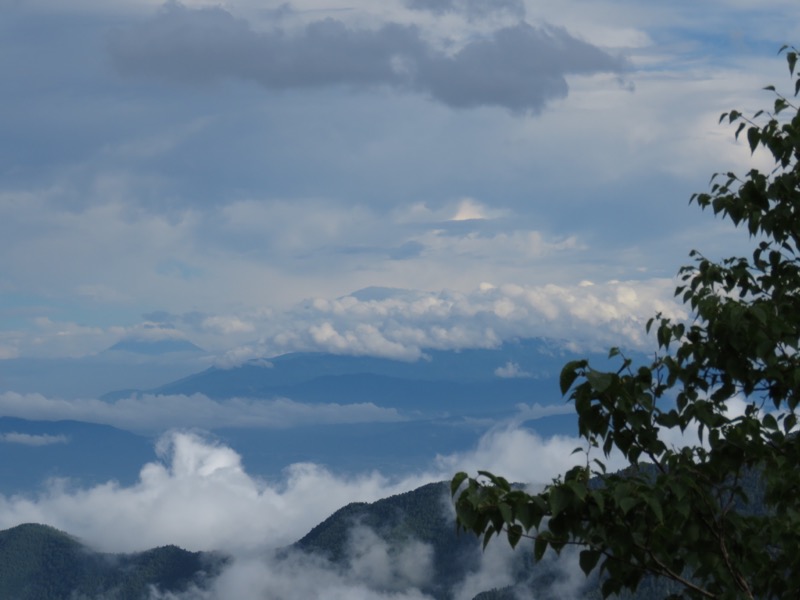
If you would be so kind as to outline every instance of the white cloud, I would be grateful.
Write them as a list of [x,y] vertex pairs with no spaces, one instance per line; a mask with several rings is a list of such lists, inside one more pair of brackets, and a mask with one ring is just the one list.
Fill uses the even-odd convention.
[[504,365],[493,370],[495,375],[502,378],[523,378],[532,377],[531,373],[527,372],[520,368],[519,364],[509,361]]
[[465,198],[459,202],[456,213],[451,219],[452,221],[479,220],[486,219],[486,209],[471,198]]
[[209,429],[223,427],[266,428],[282,428],[300,425],[397,421],[402,419],[395,409],[378,407],[371,403],[353,404],[303,404],[284,398],[254,400],[245,398],[233,398],[217,401],[200,394],[190,395],[136,395],[111,402],[94,399],[80,399],[70,400],[46,397],[40,394],[21,394],[14,392],[0,393],[0,414],[33,420],[52,420],[67,419],[106,424],[130,430],[152,432],[174,427]]
[[[240,456],[231,449],[190,433],[175,431],[164,435],[157,444],[158,460],[143,466],[137,483],[126,487],[112,481],[89,488],[77,488],[57,480],[33,497],[0,497],[0,529],[26,522],[42,522],[66,530],[102,550],[129,551],[172,543],[191,549],[218,549],[238,553],[281,547],[296,540],[338,508],[354,501],[372,501],[415,488],[427,482],[446,480],[459,470],[489,469],[515,480],[543,484],[586,457],[571,454],[579,440],[563,437],[544,439],[525,429],[499,427],[486,434],[473,451],[437,457],[428,470],[391,480],[376,472],[346,476],[336,475],[315,464],[299,463],[288,466],[279,481],[268,482],[251,477],[243,469]],[[386,577],[407,578],[400,564]]]
[[466,576],[464,580],[457,585],[453,591],[453,600],[471,600],[480,592],[513,585],[515,581],[514,562],[515,554],[513,549],[501,538],[487,546],[483,554],[479,568]]
[[[459,470],[487,469],[517,481],[526,481],[539,486],[586,457],[570,452],[580,443],[576,438],[558,437],[547,439],[515,426],[493,428],[472,451],[438,457],[427,470],[391,480],[375,472],[342,476],[310,463],[290,464],[278,480],[267,481],[250,476],[243,468],[241,457],[231,449],[191,433],[176,431],[165,434],[156,445],[157,459],[143,466],[137,482],[127,487],[112,481],[83,489],[63,480],[53,480],[35,495],[0,497],[0,530],[24,522],[46,523],[69,532],[94,548],[110,552],[129,552],[172,543],[191,550],[220,550],[234,555],[234,559],[206,590],[190,590],[186,595],[154,594],[154,600],[241,598],[247,600],[265,597],[297,598],[364,599],[422,600],[427,597],[418,590],[432,577],[432,548],[412,539],[391,545],[358,523],[349,533],[348,555],[343,566],[333,566],[323,558],[271,552],[294,542],[337,509],[351,502],[370,502],[433,482],[446,480]],[[512,563],[519,558],[499,539],[482,555],[480,567],[454,588],[454,598],[467,600],[480,590],[513,583]],[[452,519],[453,511],[448,498],[442,497],[442,519]],[[552,407],[528,407],[528,416],[552,413]]]
[[332,300],[319,298],[301,305],[276,324],[281,328],[264,335],[260,345],[249,349],[253,352],[276,353],[288,350],[314,349],[338,353],[369,354],[406,360],[418,357],[426,349],[457,349],[471,347],[493,347],[505,340],[538,336],[566,340],[594,348],[603,348],[614,345],[646,348],[654,342],[645,336],[645,322],[658,312],[676,319],[687,318],[687,313],[672,297],[674,282],[668,279],[639,281],[611,281],[592,285],[558,286],[483,285],[470,293],[453,292],[396,294],[377,299],[361,299],[355,294]]
[[[771,100],[759,89],[786,80],[785,63],[762,48],[789,38],[798,8],[789,2],[760,3],[757,10],[738,1],[645,6],[635,2],[525,4],[528,22],[560,24],[581,40],[624,51],[633,65],[621,87],[615,75],[569,76],[570,93],[536,118],[521,118],[488,107],[456,112],[420,97],[383,88],[361,95],[323,85],[324,69],[313,75],[315,86],[278,94],[229,82],[201,88],[120,80],[106,68],[108,30],[142,26],[150,33],[173,18],[220,33],[211,43],[230,51],[243,41],[231,29],[258,43],[279,38],[301,43],[311,24],[329,16],[342,22],[347,39],[392,42],[379,36],[387,22],[419,31],[414,43],[454,61],[459,50],[480,49],[462,64],[495,64],[480,48],[508,49],[494,33],[514,26],[520,3],[504,2],[488,17],[470,20],[468,13],[486,2],[416,2],[429,10],[410,10],[408,1],[350,3],[347,12],[311,0],[271,11],[252,1],[175,3],[158,13],[159,2],[85,2],[66,4],[56,2],[12,3],[7,15],[16,33],[3,39],[5,53],[26,55],[30,68],[6,73],[13,94],[4,113],[11,130],[3,148],[12,159],[0,195],[0,232],[9,251],[0,256],[4,296],[13,307],[0,309],[8,328],[2,331],[0,357],[80,355],[103,349],[112,323],[124,327],[154,308],[175,312],[202,311],[208,320],[195,343],[218,351],[248,343],[279,328],[249,315],[267,306],[287,308],[306,296],[332,297],[374,285],[469,292],[482,281],[542,288],[549,283],[567,288],[582,279],[621,279],[670,276],[696,240],[715,249],[730,247],[729,231],[680,209],[692,191],[702,190],[711,171],[765,164],[716,124],[716,114],[733,106],[757,107]],[[183,56],[199,77],[226,70],[240,79],[263,61],[246,52],[241,61],[214,54],[206,63]],[[38,330],[16,310],[35,308],[61,329]],[[430,93],[441,100],[468,76],[458,73]],[[29,46],[29,30],[48,31],[47,44]],[[128,50],[161,51],[137,39],[128,39]],[[72,37],[58,19],[70,17],[83,34]],[[203,36],[190,50],[201,55],[209,48]],[[330,323],[344,339],[353,328]],[[503,77],[505,69],[468,71]],[[400,79],[390,59],[382,72]],[[707,37],[708,22],[719,35]]]
[[[396,591],[411,587],[418,588],[430,582],[432,575],[433,548],[426,544],[413,540],[403,546],[399,550],[392,552],[389,544],[382,539],[370,528],[358,525],[350,529],[348,543],[349,567],[355,579],[376,588]],[[436,510],[437,506],[430,509]]]
[[240,457],[229,448],[206,441],[194,434],[173,432],[161,439],[157,447],[160,460],[143,466],[138,483],[127,488],[111,482],[86,489],[73,489],[56,482],[35,497],[0,497],[0,527],[4,528],[25,522],[47,523],[70,532],[97,548],[110,551],[133,551],[171,543],[192,549],[215,549],[237,553],[278,547],[294,542],[335,510],[354,500],[373,501],[390,494],[410,489],[430,480],[426,476],[394,483],[375,473],[340,479],[320,467],[310,464],[296,464],[286,468],[284,479],[276,485],[252,478],[243,470]]
[[[479,470],[487,470],[500,474],[510,481],[543,485],[549,483],[556,476],[565,472],[571,467],[586,462],[586,454],[572,454],[577,447],[586,447],[586,443],[576,437],[558,436],[544,438],[533,432],[515,427],[499,426],[488,432],[480,439],[476,448],[468,452],[437,457],[437,468],[444,473],[453,473],[462,470],[474,475]],[[624,466],[615,455],[605,463],[611,465],[610,470]]]
[[[351,565],[344,566],[332,565],[320,558],[291,552],[287,557],[238,558],[212,581],[209,590],[192,589],[183,594],[168,594],[154,593],[149,600],[226,600],[232,598],[239,600],[261,600],[265,598],[279,598],[283,600],[305,600],[309,598],[317,598],[321,600],[432,600],[431,596],[425,595],[411,585],[400,590],[377,586],[368,579],[360,579],[361,574]],[[379,543],[369,549],[369,560],[380,562],[385,556],[385,544]],[[415,550],[413,542],[406,547],[400,548],[400,554]]]

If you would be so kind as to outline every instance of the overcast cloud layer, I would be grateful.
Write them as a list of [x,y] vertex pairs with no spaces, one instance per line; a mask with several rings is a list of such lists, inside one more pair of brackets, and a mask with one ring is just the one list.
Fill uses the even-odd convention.
[[273,91],[338,86],[366,89],[385,86],[402,91],[421,92],[454,108],[497,106],[521,112],[539,112],[548,100],[566,97],[568,90],[565,75],[623,71],[624,61],[576,38],[560,28],[532,26],[524,22],[498,29],[486,37],[469,41],[452,53],[430,46],[417,26],[388,23],[376,29],[356,29],[331,17],[309,23],[299,31],[287,34],[281,28],[257,33],[246,20],[238,19],[222,8],[189,8],[177,3],[169,3],[151,21],[124,31],[110,43],[111,55],[115,66],[125,75],[156,76],[172,82],[205,83],[226,78],[252,80]]
[[[0,72],[6,92],[0,102],[0,228],[5,250],[0,257],[0,358],[83,356],[147,331],[193,341],[227,364],[257,355],[310,348],[415,359],[428,347],[490,346],[512,335],[546,335],[595,344],[642,344],[641,323],[657,309],[680,315],[671,298],[671,279],[693,246],[713,256],[741,250],[745,238],[686,204],[691,193],[704,190],[711,172],[765,164],[716,124],[718,114],[733,107],[754,110],[770,100],[760,88],[786,82],[785,64],[773,55],[781,44],[797,39],[800,7],[776,0],[743,9],[738,2],[680,2],[650,8],[633,1],[543,4],[522,1],[428,0],[353,1],[343,8],[314,0],[289,2],[114,2],[4,2],[0,41]],[[402,290],[378,299],[360,291],[378,286]]]

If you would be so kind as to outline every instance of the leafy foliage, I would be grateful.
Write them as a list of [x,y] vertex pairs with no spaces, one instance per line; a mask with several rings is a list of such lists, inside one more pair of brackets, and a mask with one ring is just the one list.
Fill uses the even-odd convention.
[[[694,311],[692,323],[676,322],[657,314],[646,327],[656,335],[659,351],[651,363],[637,367],[616,348],[609,353],[619,361],[619,368],[609,373],[593,369],[585,359],[568,363],[562,370],[560,389],[575,404],[581,437],[608,456],[617,451],[631,465],[623,473],[607,474],[604,461],[596,458],[568,471],[537,495],[515,489],[502,477],[483,471],[474,478],[459,472],[451,482],[460,528],[483,536],[485,545],[494,535],[503,535],[513,547],[524,538],[533,538],[533,559],[540,560],[549,548],[559,552],[567,545],[580,545],[580,566],[585,573],[600,572],[603,598],[636,588],[651,574],[679,584],[677,598],[800,598],[800,438],[796,433],[800,376],[800,108],[770,85],[767,89],[776,96],[772,108],[747,117],[734,109],[719,119],[736,126],[737,140],[743,132],[751,152],[766,151],[775,162],[768,174],[752,168],[743,178],[731,172],[713,176],[709,193],[694,194],[690,201],[746,230],[754,244],[751,256],[714,261],[693,250],[693,263],[681,269],[676,295]],[[800,80],[795,71],[799,51],[783,47],[796,95],[800,92]],[[665,443],[665,432],[684,434],[678,447]],[[600,476],[601,485],[589,484],[592,476]]]

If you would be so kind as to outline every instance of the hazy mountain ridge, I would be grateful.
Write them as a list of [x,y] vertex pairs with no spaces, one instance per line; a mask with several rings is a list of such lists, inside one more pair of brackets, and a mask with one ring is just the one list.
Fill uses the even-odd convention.
[[135,481],[142,465],[153,457],[153,439],[111,426],[70,420],[52,421],[35,421],[11,417],[0,417],[0,449],[2,456],[0,463],[0,493],[16,493],[38,489],[46,478],[69,478],[87,485],[113,480],[128,485]]
[[[574,417],[558,391],[558,375],[563,364],[575,356],[562,342],[538,338],[512,341],[492,349],[430,350],[425,359],[409,362],[383,358],[304,352],[251,361],[234,368],[211,367],[144,392],[132,389],[108,393],[97,403],[81,399],[61,401],[61,397],[21,399],[9,394],[7,414],[25,418],[12,422],[0,419],[0,434],[50,435],[63,443],[43,445],[1,443],[0,447],[8,458],[0,468],[0,493],[33,492],[49,477],[68,477],[88,483],[114,479],[126,484],[135,481],[142,465],[155,460],[152,443],[164,430],[183,427],[201,429],[237,450],[251,473],[273,477],[292,462],[317,462],[332,468],[358,471],[378,468],[390,475],[426,466],[433,457],[467,451],[496,422],[521,419],[541,436],[574,435],[576,428]],[[55,411],[99,424],[80,428],[75,421],[39,421]],[[191,420],[205,411],[227,416],[227,421],[209,416],[201,423]],[[243,407],[261,420],[232,418]],[[155,414],[147,426],[137,425],[137,416]],[[155,429],[160,414],[171,421],[161,429]],[[605,354],[592,355],[593,364],[602,365]],[[83,366],[94,364],[104,373],[105,365],[92,359]],[[28,416],[22,406],[42,406]],[[103,421],[112,423],[116,429],[101,430]],[[128,353],[107,351],[120,357]]]
[[[425,350],[425,358],[415,361],[404,361],[378,357],[309,352],[298,352],[250,361],[234,367],[213,367],[166,384],[137,392],[158,395],[189,395],[198,393],[214,399],[237,397],[270,399],[280,397],[308,403],[372,403],[378,406],[440,414],[452,411],[474,414],[511,410],[520,402],[551,404],[560,400],[557,382],[562,366],[575,355],[563,343],[550,339],[532,338],[512,341],[491,349]],[[121,390],[103,395],[106,401],[131,396],[132,390]],[[589,354],[594,365],[604,363],[608,357],[604,354]]]
[[[79,597],[136,600],[149,598],[150,585],[185,599],[180,592],[189,589],[209,591],[213,586],[213,578],[223,570],[230,560],[217,553],[191,552],[170,545],[134,554],[104,554],[91,551],[71,536],[48,526],[27,524],[0,532],[0,597],[12,597],[18,600],[58,600]],[[368,530],[388,546],[390,555],[400,559],[404,548],[410,546],[417,551],[426,547],[431,549],[430,572],[418,586],[419,592],[438,600],[464,598],[464,582],[480,572],[483,553],[480,540],[469,534],[457,532],[450,513],[448,484],[441,481],[370,503],[351,503],[333,513],[294,544],[278,552],[272,568],[281,569],[281,560],[291,560],[292,553],[300,552],[324,560],[331,570],[345,569],[358,551],[359,531]],[[513,581],[501,587],[487,585],[468,595],[475,600],[515,600],[521,596],[547,600],[600,600],[597,577],[586,579],[580,571],[574,556],[565,551],[561,558],[551,554],[538,564],[532,562],[531,549],[523,542],[514,553],[508,549],[504,539],[496,539],[485,552],[505,553]],[[643,600],[663,596],[673,589],[660,581],[646,580],[636,594],[626,594],[619,597]],[[375,590],[376,597],[387,590]]]
[[166,546],[132,554],[106,554],[93,551],[68,534],[46,525],[24,524],[0,532],[0,597],[18,600],[57,600],[79,598],[112,598],[116,600],[140,600],[150,597],[152,588],[165,592],[181,592],[194,585],[203,585],[206,580],[218,574],[226,561],[223,557],[212,553],[190,552],[174,546]]
[[[568,548],[558,557],[550,551],[539,564],[532,561],[532,545],[523,541],[514,552],[510,550],[504,537],[494,539],[486,550],[481,550],[482,542],[471,534],[457,531],[452,513],[448,481],[425,485],[409,492],[385,498],[372,503],[353,503],[341,508],[293,545],[294,549],[323,555],[336,565],[348,561],[348,531],[355,527],[368,527],[388,543],[398,545],[415,539],[433,547],[433,580],[420,590],[437,599],[450,600],[456,590],[464,592],[458,585],[481,568],[482,552],[499,551],[507,554],[514,582],[501,587],[491,587],[478,591],[472,600],[517,600],[521,598],[535,598],[539,600],[601,600],[600,584],[595,573],[587,579],[579,568],[576,554]],[[625,592],[616,597],[627,600],[648,600],[664,597],[679,590],[678,585],[646,576],[635,593]]]
[[126,352],[153,356],[166,354],[179,353],[197,353],[204,354],[206,351],[189,341],[184,339],[170,339],[150,340],[130,338],[124,339],[112,345],[104,352]]

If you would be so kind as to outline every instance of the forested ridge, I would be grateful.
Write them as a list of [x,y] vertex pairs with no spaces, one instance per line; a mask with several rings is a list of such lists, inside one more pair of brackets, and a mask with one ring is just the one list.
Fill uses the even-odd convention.
[[[46,600],[111,598],[115,600],[139,600],[148,597],[152,586],[162,592],[181,592],[195,585],[201,587],[220,572],[228,559],[218,554],[187,551],[171,545],[132,554],[109,554],[94,552],[69,534],[45,525],[25,524],[0,532],[0,597],[18,600]],[[423,592],[436,599],[446,600],[453,597],[453,590],[463,579],[481,568],[481,542],[473,536],[457,532],[453,518],[442,518],[450,512],[448,485],[443,482],[425,485],[417,489],[369,503],[353,503],[341,508],[282,553],[297,551],[323,556],[334,567],[345,566],[352,553],[352,533],[355,527],[367,527],[396,552],[411,542],[421,542],[432,547],[432,570],[430,580],[421,586]],[[592,600],[601,598],[600,583],[596,575],[585,579],[574,559],[553,557],[535,564],[530,552],[517,552],[512,559],[514,582],[508,586],[482,591],[474,600],[517,600],[521,591],[540,600],[562,600],[565,581],[571,578],[570,598]],[[644,579],[635,594],[624,591],[617,597],[630,600],[662,598],[677,590],[668,580]],[[761,495],[758,477],[751,475],[745,482],[751,498],[756,499]],[[597,478],[592,485],[603,485]]]
[[151,588],[174,592],[185,590],[192,584],[199,584],[218,573],[226,560],[220,555],[189,551],[170,545],[132,554],[110,554],[95,552],[68,534],[46,525],[24,524],[0,532],[0,598],[12,598],[16,600],[59,600],[69,598],[112,598],[116,600],[138,600],[149,597]]

